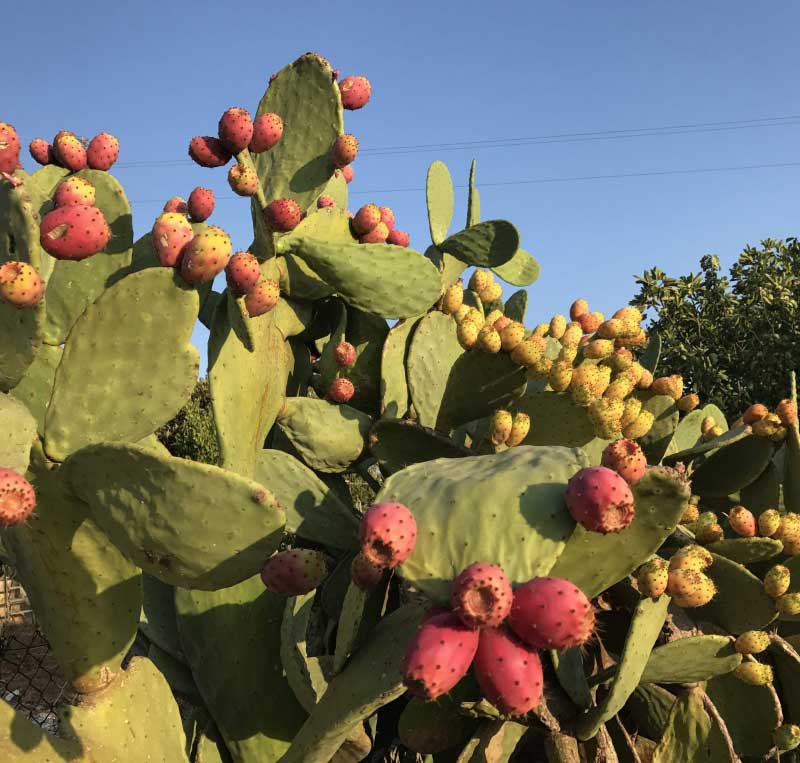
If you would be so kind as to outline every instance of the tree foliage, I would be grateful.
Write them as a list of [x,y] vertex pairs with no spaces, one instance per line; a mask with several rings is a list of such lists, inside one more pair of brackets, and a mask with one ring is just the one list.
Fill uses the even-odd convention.
[[173,456],[211,464],[218,464],[219,450],[213,418],[211,397],[207,379],[199,379],[190,399],[174,418],[168,422],[157,431],[158,438]]

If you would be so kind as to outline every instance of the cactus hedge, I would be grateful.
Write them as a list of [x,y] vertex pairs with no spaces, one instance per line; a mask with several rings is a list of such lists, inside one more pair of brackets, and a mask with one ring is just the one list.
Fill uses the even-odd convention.
[[[228,233],[207,221],[214,197],[204,190],[168,201],[149,233],[135,241],[126,192],[109,172],[120,146],[104,132],[86,146],[69,132],[30,145],[42,167],[29,174],[19,166],[19,140],[10,124],[0,125],[0,554],[15,569],[62,670],[81,698],[63,710],[57,737],[0,702],[0,750],[4,761],[312,763],[398,760],[467,763],[511,761],[685,761],[792,760],[800,735],[800,467],[796,390],[772,412],[755,403],[730,425],[717,407],[684,393],[681,376],[658,376],[659,338],[645,335],[639,310],[625,306],[607,318],[578,298],[564,314],[526,326],[528,290],[540,272],[510,221],[482,218],[473,162],[463,229],[455,221],[453,182],[442,161],[429,167],[426,196],[431,244],[415,251],[389,208],[371,204],[347,212],[357,139],[344,132],[343,112],[363,107],[371,91],[365,77],[338,79],[325,58],[308,53],[273,76],[255,114],[232,108],[220,120],[219,135],[193,138],[189,155],[204,168],[226,166],[233,191],[250,201],[254,241],[235,255]],[[190,401],[199,373],[199,353],[190,340],[198,319],[208,328],[208,379],[218,451],[216,464],[171,455],[155,435]],[[148,653],[128,658],[135,639]]]

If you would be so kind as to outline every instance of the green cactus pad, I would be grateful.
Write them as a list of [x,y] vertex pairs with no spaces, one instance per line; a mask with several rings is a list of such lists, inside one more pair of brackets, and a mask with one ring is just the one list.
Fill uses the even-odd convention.
[[[794,556],[784,560],[782,564],[790,570],[790,584],[788,592],[793,593],[800,592],[800,556]],[[783,622],[784,621],[796,622],[800,621],[800,615],[794,615],[782,614],[779,619]]]
[[174,588],[147,574],[142,574],[143,600],[142,618],[139,624],[139,628],[150,641],[156,644],[178,661],[185,662],[178,634],[174,600]]
[[650,655],[640,680],[642,684],[651,683],[669,683],[674,684],[706,681],[716,676],[726,674],[734,670],[743,658],[735,651],[731,638],[715,635],[703,635],[681,638],[654,649]]
[[329,487],[318,478],[316,474],[291,455],[279,450],[263,450],[257,454],[255,473],[255,478],[270,489],[286,512],[286,531],[333,548],[345,550],[358,547],[358,520],[353,509],[344,504]]
[[326,390],[341,370],[336,362],[334,351],[337,345],[345,339],[347,328],[347,310],[344,301],[334,297],[329,304],[331,323],[330,334],[322,340],[324,344],[322,351],[316,365],[321,378],[320,388]]
[[476,167],[476,162],[473,158],[470,168],[468,186],[468,193],[467,216],[466,223],[467,227],[474,226],[480,222],[480,195],[475,183]]
[[[740,490],[740,500],[754,515],[758,516],[766,510],[771,508],[773,509],[779,507],[781,496],[781,475],[773,460],[767,466],[760,476],[753,482]],[[787,506],[787,510],[792,510]]]
[[521,289],[512,294],[506,302],[504,309],[504,315],[510,319],[524,324],[528,298],[527,290]]
[[413,465],[387,479],[376,501],[398,501],[409,507],[416,517],[418,528],[416,550],[400,569],[403,578],[430,597],[441,602],[449,601],[451,581],[468,565],[478,560],[501,565],[513,584],[519,584],[539,575],[547,574],[564,546],[575,524],[563,504],[566,481],[587,463],[581,451],[564,448],[535,448],[522,446],[491,455],[437,460]]
[[312,761],[330,760],[354,726],[405,692],[400,671],[401,662],[408,642],[415,631],[423,611],[419,604],[411,603],[404,606],[385,617],[373,631],[369,640],[353,657],[345,668],[330,684],[328,689],[296,736],[280,763],[308,763]]
[[365,607],[370,593],[351,582],[348,587],[344,598],[338,622],[333,668],[333,675],[339,674],[356,648],[356,641],[364,614]]
[[751,435],[714,452],[692,473],[693,492],[704,497],[725,497],[753,483],[761,474],[772,459],[775,449],[774,445],[769,439]]
[[439,312],[431,312],[421,320],[414,333],[408,355],[407,367],[410,392],[420,423],[424,426],[446,429],[486,416],[522,393],[525,383],[525,371],[514,364],[505,353],[491,355],[475,350],[465,352],[458,343],[455,322],[451,317]]
[[762,581],[740,564],[721,556],[713,554],[714,562],[705,572],[716,583],[717,593],[709,604],[694,611],[700,619],[713,621],[735,635],[750,630],[761,630],[774,619],[776,614],[773,600],[765,593]]
[[658,333],[652,332],[645,348],[639,360],[641,365],[655,375],[660,357],[662,346],[661,338]]
[[633,522],[625,529],[617,533],[602,534],[588,531],[578,525],[550,572],[552,576],[570,579],[591,599],[616,582],[624,578],[652,556],[674,529],[683,513],[690,495],[689,484],[674,471],[663,468],[650,469],[632,488],[636,510]]
[[[189,398],[197,380],[199,353],[190,340],[199,307],[198,292],[185,286],[171,269],[147,269],[127,277],[103,293],[78,319],[72,329],[56,373],[54,389],[45,423],[45,448],[50,459],[62,460],[72,452],[88,444],[104,441],[139,440],[172,418]],[[139,309],[143,303],[149,308],[145,313]]]
[[63,353],[62,348],[43,344],[39,349],[33,361],[28,367],[20,381],[13,389],[13,396],[24,403],[35,419],[38,433],[43,436],[44,432],[46,415],[52,393],[57,368]]
[[658,740],[662,735],[667,724],[670,712],[675,701],[675,696],[662,687],[651,683],[641,683],[628,700],[626,711],[630,713],[632,720],[637,726],[641,734]]
[[786,511],[800,512],[800,435],[795,427],[789,427],[785,448],[785,457],[783,483],[783,492]]
[[[456,763],[492,763],[510,760],[520,740],[529,728],[525,725],[511,721],[499,720],[486,720],[477,728],[457,759]],[[571,763],[578,758],[559,758],[551,758],[560,762],[565,761]],[[577,744],[575,750],[577,755]]]
[[319,471],[336,473],[344,471],[354,463],[365,449],[367,438],[372,421],[371,417],[345,404],[339,405],[311,398],[288,398],[278,417],[278,425],[309,467]]
[[446,238],[452,219],[454,208],[454,188],[449,170],[443,162],[436,160],[429,167],[426,182],[426,196],[429,226],[431,239],[435,246],[439,246]]
[[228,314],[228,322],[233,332],[245,348],[250,352],[254,352],[255,348],[255,339],[252,322],[245,305],[244,297],[235,297],[230,291],[226,290],[224,298],[226,303]]
[[139,446],[106,443],[87,447],[72,455],[66,465],[71,486],[76,495],[89,504],[94,518],[120,550],[145,571],[166,583],[187,588],[211,590],[233,585],[258,571],[267,557],[275,551],[283,535],[286,514],[271,494],[260,484],[218,467],[168,456],[160,456]]
[[420,754],[438,753],[459,746],[470,737],[478,722],[458,713],[452,702],[446,697],[438,701],[427,702],[418,697],[412,697],[403,710],[398,721],[398,735],[402,743],[411,750]]
[[582,708],[588,708],[593,702],[591,691],[584,671],[582,651],[580,647],[573,647],[562,651],[550,650],[551,658],[558,682],[575,704]]
[[398,322],[388,333],[384,342],[381,361],[381,415],[388,419],[398,419],[405,415],[408,410],[409,396],[408,384],[406,374],[406,361],[414,331],[422,318],[412,318]]
[[289,341],[292,357],[292,367],[287,382],[286,394],[289,396],[306,396],[312,376],[313,370],[311,356],[308,348],[303,341],[293,336]]
[[657,599],[642,599],[636,607],[612,685],[600,704],[584,713],[576,722],[576,735],[580,740],[585,740],[595,736],[603,724],[615,716],[622,708],[639,683],[655,643],[660,634],[665,620],[670,599],[666,596],[662,596]]
[[752,436],[748,427],[738,427],[725,431],[722,435],[707,442],[701,442],[690,448],[672,453],[666,454],[663,461],[667,465],[679,462],[687,463],[702,455],[718,450],[723,449],[742,440]]
[[654,416],[654,422],[649,432],[638,440],[646,455],[649,463],[660,463],[671,443],[679,421],[679,413],[676,402],[670,397],[663,395],[655,395],[643,400],[643,409],[651,412]]
[[495,268],[509,262],[519,250],[519,233],[513,224],[504,220],[490,220],[475,225],[452,235],[438,245],[441,250],[454,256],[463,262],[478,267]]
[[783,549],[783,543],[778,539],[759,537],[752,537],[750,538],[728,538],[709,544],[706,548],[714,553],[741,564],[749,564],[770,559],[780,554]]
[[7,763],[60,763],[65,760],[74,763],[97,763],[96,759],[88,757],[88,753],[80,741],[47,734],[39,724],[29,719],[27,715],[12,708],[8,702],[0,700],[0,758]]
[[682,418],[676,428],[673,441],[673,445],[678,453],[689,450],[702,443],[701,423],[706,416],[701,408],[692,411]]
[[520,248],[514,254],[510,260],[503,264],[492,268],[493,272],[504,281],[512,285],[524,287],[532,285],[538,280],[541,270],[539,263],[531,254]]
[[434,265],[413,249],[387,244],[346,244],[302,236],[281,238],[277,246],[281,254],[294,254],[303,259],[313,270],[351,305],[383,318],[404,318],[416,316],[428,309],[438,299],[440,292],[440,276]]
[[0,442],[0,468],[8,468],[21,474],[25,473],[30,462],[30,454],[32,446],[37,439],[37,428],[36,421],[25,405],[13,396],[0,392],[0,430],[4,435]]
[[356,349],[356,362],[345,374],[354,384],[355,392],[349,404],[354,407],[371,414],[377,414],[380,408],[381,394],[381,367],[383,347],[389,332],[389,328],[385,320],[348,305],[346,338]]
[[276,327],[281,333],[285,340],[297,336],[305,331],[311,319],[312,309],[311,305],[307,303],[303,303],[286,299],[280,299],[274,309],[275,316],[274,317]]
[[147,657],[156,667],[163,676],[174,693],[182,695],[195,705],[202,705],[203,701],[200,696],[190,670],[185,663],[175,659],[170,653],[162,649],[156,643],[151,643],[148,648]]
[[[320,195],[328,195],[333,199],[337,208],[344,210],[348,209],[349,197],[349,191],[347,181],[342,173],[335,173],[328,182]],[[309,214],[316,213],[316,203],[309,208]]]
[[586,445],[595,439],[594,427],[585,410],[574,403],[568,393],[558,393],[548,390],[528,393],[515,403],[516,410],[526,413],[531,418],[531,427],[529,433],[524,441],[525,445],[559,445],[567,447],[578,447]]
[[385,476],[401,470],[412,464],[442,458],[457,458],[474,455],[472,451],[457,445],[449,438],[431,429],[422,427],[412,421],[402,420],[379,420],[372,427],[369,437],[370,450],[377,459]]
[[800,718],[800,656],[793,645],[776,634],[772,636],[772,647],[769,653],[773,660],[781,689],[781,697],[786,715],[793,721]]
[[278,761],[305,718],[305,713],[286,682],[278,654],[280,647],[280,631],[285,600],[265,589],[257,574],[232,587],[213,592],[176,590],[175,603],[181,642],[201,694],[222,735],[235,763],[250,761]]
[[116,179],[107,172],[88,169],[80,172],[76,175],[92,184],[96,192],[96,207],[102,211],[111,230],[111,238],[105,250],[81,261],[57,260],[47,285],[46,296],[47,311],[44,332],[44,342],[57,346],[64,342],[76,320],[84,311],[105,290],[109,277],[132,263],[133,231],[130,205],[122,187]]

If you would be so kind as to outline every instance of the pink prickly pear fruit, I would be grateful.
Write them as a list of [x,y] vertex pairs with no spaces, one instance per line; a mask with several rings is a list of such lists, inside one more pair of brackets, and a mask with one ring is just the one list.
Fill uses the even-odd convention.
[[783,399],[778,405],[775,412],[781,422],[785,426],[794,426],[798,420],[798,416],[797,405],[790,399]]
[[263,279],[245,295],[245,306],[250,317],[254,318],[267,313],[273,309],[279,300],[280,294],[280,288],[278,282],[271,279]]
[[476,562],[464,569],[453,581],[451,599],[453,609],[465,625],[475,628],[487,627],[492,628],[497,627],[505,621],[511,609],[513,594],[510,581],[501,567],[490,563]]
[[352,220],[352,226],[354,230],[359,236],[363,236],[371,231],[381,223],[381,213],[379,208],[376,204],[369,203],[359,208]]
[[349,110],[356,110],[362,108],[369,100],[371,93],[371,83],[366,77],[360,76],[349,76],[338,82],[343,108]]
[[44,285],[40,276],[36,269],[27,263],[15,261],[9,261],[0,265],[0,299],[18,309],[31,308],[37,305],[42,299],[44,292]]
[[363,554],[359,553],[354,558],[351,564],[351,579],[354,584],[363,590],[369,590],[379,584],[385,572],[384,568],[378,566],[371,563]]
[[88,166],[92,169],[104,171],[108,171],[118,159],[120,146],[118,139],[114,136],[106,132],[102,132],[94,137],[90,142],[87,149],[87,160]]
[[354,177],[354,171],[351,165],[347,165],[339,170],[344,178],[347,184],[349,184],[353,181]]
[[753,513],[743,506],[737,505],[730,510],[728,516],[729,523],[734,532],[743,537],[754,537],[757,532],[757,522]]
[[709,603],[716,593],[716,588],[712,580],[706,575],[700,571],[688,569],[677,569],[670,571],[668,579],[667,592],[672,598],[674,603],[678,606],[686,608],[700,607]]
[[169,199],[165,204],[163,208],[163,212],[179,213],[184,215],[188,214],[188,206],[186,200],[181,197],[175,196]]
[[20,144],[19,137],[14,127],[8,123],[0,122],[0,172],[4,172],[10,174],[16,170],[19,164]]
[[334,350],[334,359],[337,365],[344,368],[348,368],[354,365],[356,358],[356,349],[351,343],[344,341],[338,343]]
[[393,228],[389,233],[387,239],[387,243],[398,246],[404,247],[408,247],[410,243],[410,238],[409,233],[395,228]]
[[359,242],[363,244],[376,244],[385,243],[387,240],[390,232],[383,222],[379,222],[369,233],[364,234],[359,237]]
[[769,634],[763,631],[751,630],[741,634],[736,638],[735,645],[736,651],[740,654],[757,654],[763,652],[769,647],[771,640]]
[[246,109],[238,107],[232,107],[225,111],[218,122],[218,134],[220,142],[231,154],[237,154],[247,148],[254,136],[254,125],[250,115]]
[[87,167],[87,156],[85,147],[81,142],[73,133],[65,131],[61,131],[55,137],[53,141],[53,150],[60,164],[72,172],[77,172]]
[[613,470],[623,478],[629,485],[633,485],[643,477],[647,468],[647,460],[639,444],[632,440],[622,439],[611,443],[604,449],[601,459],[601,465]]
[[47,213],[40,223],[40,245],[50,254],[57,259],[70,260],[82,260],[104,250],[110,239],[111,232],[102,211],[95,207],[83,205],[74,205],[65,207],[58,207]]
[[94,206],[96,202],[96,192],[95,188],[91,183],[80,177],[76,176],[70,176],[61,181],[57,187],[53,198],[54,202],[57,207],[80,205],[87,206]]
[[193,229],[185,215],[177,212],[164,212],[156,220],[151,232],[152,243],[160,263],[164,267],[177,267],[180,263],[181,256],[184,248],[193,238]]
[[306,549],[293,549],[277,553],[268,559],[261,571],[261,579],[267,589],[273,593],[286,596],[296,596],[306,594],[320,585],[327,576],[328,570],[325,555],[318,551]]
[[401,668],[404,683],[410,693],[431,701],[451,691],[468,671],[478,649],[480,632],[465,625],[454,612],[446,612],[429,618],[418,629],[407,646]]
[[355,136],[351,134],[343,134],[338,136],[333,145],[330,154],[333,165],[337,168],[341,169],[352,163],[355,159],[358,153],[359,143]]
[[184,247],[180,265],[181,275],[187,283],[195,285],[212,281],[227,265],[231,255],[232,247],[230,238],[226,232],[215,226],[209,226],[191,239]]
[[381,214],[381,221],[385,224],[389,231],[393,229],[395,225],[395,217],[394,213],[392,209],[386,206],[379,207]]
[[538,577],[521,585],[515,590],[511,612],[508,619],[508,624],[518,637],[534,648],[564,649],[585,644],[594,632],[595,614],[591,604],[583,592],[568,580],[549,577]]
[[334,207],[336,206],[336,202],[334,198],[328,195],[324,194],[319,196],[317,200],[317,208],[320,209]]
[[284,122],[278,114],[267,112],[256,117],[253,123],[253,134],[249,144],[249,150],[254,153],[260,153],[271,149],[281,140],[284,128]]
[[764,404],[757,403],[748,407],[743,415],[742,420],[745,425],[750,425],[764,418],[769,414],[769,410]]
[[640,593],[645,597],[656,598],[660,597],[666,590],[669,572],[669,563],[665,560],[657,557],[650,560],[641,566],[637,572],[637,586]]
[[231,167],[228,174],[228,182],[231,189],[239,196],[248,197],[254,196],[257,193],[259,186],[258,176],[254,168],[238,163]]
[[196,187],[190,194],[187,205],[188,212],[193,222],[202,222],[209,218],[214,211],[215,203],[215,197],[212,189],[200,187]]
[[675,374],[670,376],[662,377],[655,379],[651,386],[652,391],[658,395],[665,395],[670,397],[676,401],[682,397],[683,393],[683,378],[679,375]]
[[203,167],[212,168],[225,166],[230,160],[232,155],[224,146],[219,139],[211,136],[196,136],[190,141],[189,148],[189,155],[196,163]]
[[45,140],[37,138],[31,141],[29,145],[29,151],[33,159],[38,163],[44,166],[53,163],[55,158],[51,144]]
[[272,230],[279,232],[287,232],[292,230],[300,223],[303,218],[303,212],[299,205],[294,199],[288,198],[280,198],[269,203],[264,212],[264,217],[267,224]]
[[403,504],[395,502],[383,502],[371,505],[363,515],[360,526],[360,535],[361,551],[371,563],[386,568],[393,568],[404,562],[413,553],[417,537],[417,525],[413,513]]
[[0,468],[0,526],[9,527],[20,523],[26,520],[36,507],[36,495],[33,487],[23,476],[8,468]]
[[[500,316],[491,322],[493,326],[498,332],[502,332],[511,322],[511,319],[506,316],[501,314]],[[493,310],[490,314],[491,315],[498,312]],[[487,322],[489,322],[488,317],[487,315]]]
[[759,515],[758,520],[759,533],[765,537],[772,537],[779,531],[782,519],[781,514],[775,509],[767,509]]
[[343,378],[337,378],[332,381],[327,392],[327,399],[338,404],[343,404],[349,402],[353,397],[355,390],[353,383],[349,379]]
[[228,288],[238,296],[247,294],[258,284],[260,277],[260,269],[258,259],[249,252],[238,252],[233,254],[225,268]]
[[543,690],[543,674],[541,661],[538,652],[505,627],[493,627],[481,630],[478,647],[473,662],[474,675],[485,698],[504,715],[521,716],[538,706]]
[[594,312],[586,312],[576,319],[584,334],[591,334],[595,333],[603,320],[602,313]]
[[579,321],[580,317],[586,314],[589,314],[589,305],[587,300],[580,298],[573,302],[570,308],[569,314],[572,321]]
[[566,505],[573,518],[588,530],[601,533],[618,532],[629,526],[633,519],[635,512],[634,497],[627,482],[616,472],[605,466],[583,468],[568,481],[566,492]]

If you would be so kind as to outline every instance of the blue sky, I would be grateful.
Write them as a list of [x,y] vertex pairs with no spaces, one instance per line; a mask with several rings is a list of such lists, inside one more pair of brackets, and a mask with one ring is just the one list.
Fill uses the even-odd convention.
[[[223,171],[198,168],[186,156],[187,141],[196,134],[213,134],[221,111],[235,104],[255,109],[270,74],[309,49],[322,53],[344,74],[365,74],[373,83],[373,99],[364,110],[346,113],[346,129],[359,137],[362,149],[393,149],[358,157],[350,207],[373,201],[391,206],[418,250],[428,245],[423,186],[428,163],[444,159],[459,185],[465,184],[470,159],[477,158],[484,218],[505,217],[518,225],[524,247],[539,257],[543,276],[530,290],[528,324],[565,311],[574,297],[588,297],[592,308],[611,312],[634,294],[633,274],[656,265],[675,275],[694,269],[703,253],[718,253],[727,266],[745,244],[797,234],[800,119],[769,126],[720,125],[608,139],[525,142],[519,138],[756,120],[800,115],[799,66],[790,33],[800,25],[800,6],[795,3],[695,2],[650,3],[428,2],[341,4],[312,2],[211,4],[141,1],[123,9],[119,3],[46,1],[35,4],[14,3],[4,11],[4,49],[3,118],[16,126],[24,142],[65,129],[89,136],[106,129],[119,137],[122,147],[118,174],[133,204],[136,233],[146,232],[168,196],[187,195],[195,185],[211,186],[219,196],[231,196]],[[211,221],[229,230],[238,249],[251,241],[248,202],[221,198]],[[734,171],[526,183],[517,182],[794,162],[798,165]],[[505,140],[505,145],[400,152],[399,147]],[[457,223],[462,221],[466,191],[457,187]]]

